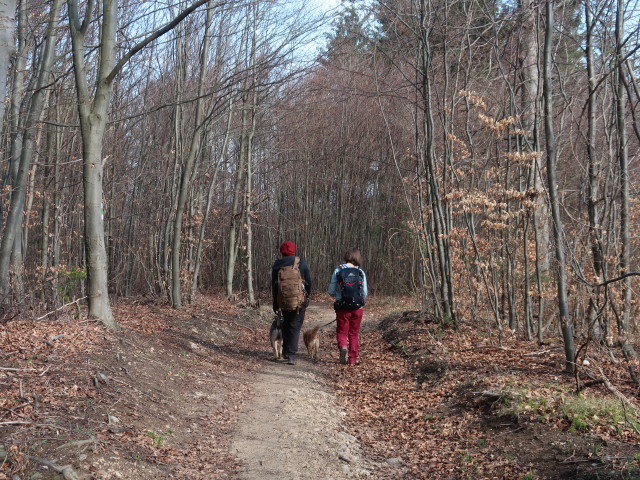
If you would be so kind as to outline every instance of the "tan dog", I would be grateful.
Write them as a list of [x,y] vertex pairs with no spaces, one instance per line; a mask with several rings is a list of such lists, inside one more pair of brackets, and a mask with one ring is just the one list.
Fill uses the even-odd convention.
[[316,326],[314,329],[304,330],[303,334],[303,338],[304,342],[309,354],[314,361],[318,361],[320,339],[320,335],[319,326]]
[[282,325],[282,318],[280,314],[276,314],[273,322],[270,328],[269,334],[269,338],[272,346],[275,360],[278,360],[282,358],[283,336],[281,327]]

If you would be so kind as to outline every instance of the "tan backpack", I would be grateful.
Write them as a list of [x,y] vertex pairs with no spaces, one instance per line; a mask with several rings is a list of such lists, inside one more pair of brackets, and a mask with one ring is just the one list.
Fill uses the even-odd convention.
[[283,311],[295,311],[300,309],[304,305],[305,299],[305,291],[299,268],[300,258],[296,256],[293,265],[281,267],[278,272],[278,289],[277,300],[279,308]]

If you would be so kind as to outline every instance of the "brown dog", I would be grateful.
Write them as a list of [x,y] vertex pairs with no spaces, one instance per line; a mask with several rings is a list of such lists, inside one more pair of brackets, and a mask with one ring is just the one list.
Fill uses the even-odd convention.
[[303,334],[303,338],[304,342],[309,354],[314,361],[318,361],[320,339],[320,335],[319,326],[312,329],[304,330]]

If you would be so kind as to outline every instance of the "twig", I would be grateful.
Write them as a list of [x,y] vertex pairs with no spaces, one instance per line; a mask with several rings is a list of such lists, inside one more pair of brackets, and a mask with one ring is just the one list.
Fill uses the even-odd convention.
[[60,466],[56,464],[51,461],[37,457],[28,455],[28,459],[40,463],[50,468],[60,474],[62,474],[65,480],[79,480],[79,478],[72,466],[68,465],[64,466]]
[[603,383],[607,389],[622,401],[636,410],[638,410],[638,406],[630,400],[623,394],[612,384],[610,382],[604,374],[601,368],[599,366],[598,368],[602,377]]
[[0,415],[0,419],[5,417],[14,412],[24,407],[32,404],[33,403],[27,401],[27,402],[21,404],[11,408],[1,407],[0,408],[2,408],[7,411],[1,416]]
[[3,371],[38,371],[37,369],[33,368],[22,368],[4,367],[0,367],[0,370]]
[[597,379],[587,382],[582,382],[578,385],[577,392],[580,392],[585,389],[592,386],[599,385],[604,383],[604,379]]
[[110,380],[121,384],[126,386],[142,395],[146,396],[153,401],[157,403],[158,403],[158,400],[146,393],[141,391],[140,390],[125,382],[115,378],[111,377]]
[[[73,430],[62,427],[59,425],[50,424],[42,423],[35,423],[32,421],[21,421],[17,420],[17,421],[0,422],[0,427],[4,425],[31,425],[35,427],[39,427],[48,428],[55,430],[60,430],[77,433]],[[0,450],[1,452],[1,445]]]
[[99,441],[93,437],[89,438],[91,439],[79,440],[68,442],[57,447],[56,450],[59,450],[68,447],[82,446],[93,443],[95,449],[95,447]]
[[[256,333],[255,330],[249,327],[245,326],[233,321],[225,319],[214,317],[208,317],[209,319],[214,320],[230,323],[239,327],[242,328],[246,329],[253,333]],[[201,318],[202,320],[201,316],[196,318]]]
[[54,347],[53,342],[58,339],[63,337],[67,335],[63,334],[60,334],[52,337],[48,340],[42,340],[43,342],[52,347]]
[[[29,371],[38,371],[38,369],[34,368],[24,368],[4,367],[0,367],[0,371],[12,371],[16,372]],[[43,375],[50,369],[50,365],[47,365],[45,369],[41,372],[37,376],[41,376]]]
[[542,355],[551,351],[551,349],[547,349],[542,351],[527,353],[528,354],[523,354],[523,356],[537,356]]
[[514,349],[505,347],[503,346],[485,345],[481,345],[475,347],[461,350],[460,352],[473,351],[478,350],[489,349],[493,349],[505,351],[514,351]]
[[640,435],[640,431],[636,425],[628,418],[627,413],[625,402],[621,400],[621,402],[623,410],[624,417],[626,422],[633,428],[637,435]]
[[[36,457],[30,455],[26,455],[27,458],[43,465],[45,465],[57,473],[61,474],[66,480],[79,480],[78,475],[71,465],[66,465],[62,467],[56,464],[50,460],[45,460],[44,458]],[[0,444],[0,457],[4,457],[10,461],[14,461],[11,457],[11,452],[7,451]]]
[[66,307],[74,304],[78,304],[78,302],[87,298],[87,296],[85,296],[74,300],[73,301],[63,305],[60,307],[43,315],[40,317],[36,318],[36,320],[41,320],[54,313]]

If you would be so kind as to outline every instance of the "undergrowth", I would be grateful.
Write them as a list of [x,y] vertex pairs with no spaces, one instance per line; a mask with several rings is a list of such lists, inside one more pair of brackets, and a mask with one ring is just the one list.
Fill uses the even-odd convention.
[[[501,390],[501,401],[497,410],[497,415],[513,417],[546,423],[557,423],[561,421],[566,421],[570,432],[579,433],[594,432],[614,434],[621,437],[625,434],[629,434],[631,428],[635,433],[640,429],[640,411],[624,405],[621,399],[596,397],[584,393],[576,395],[561,387],[539,389],[535,390],[520,386],[516,387],[507,386]],[[636,433],[636,440],[640,438]]]

